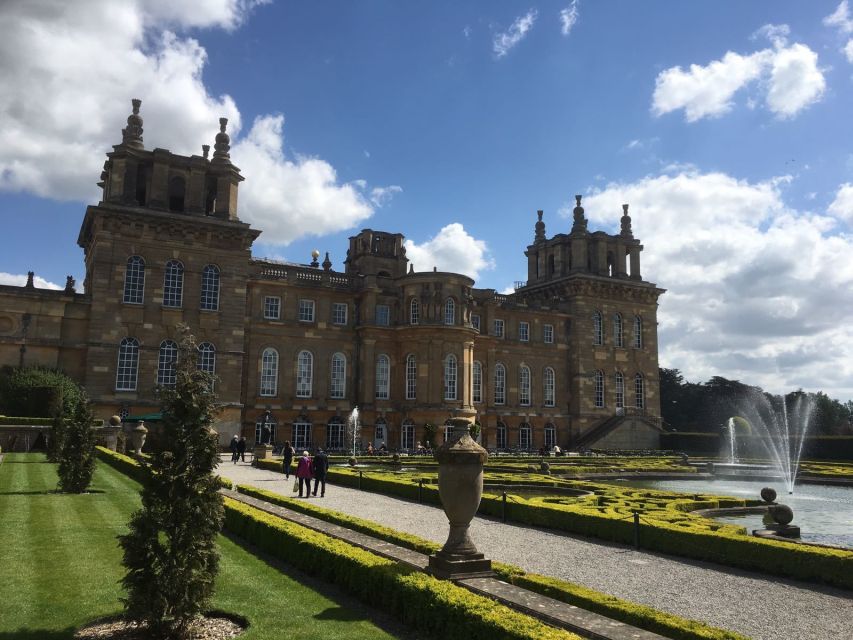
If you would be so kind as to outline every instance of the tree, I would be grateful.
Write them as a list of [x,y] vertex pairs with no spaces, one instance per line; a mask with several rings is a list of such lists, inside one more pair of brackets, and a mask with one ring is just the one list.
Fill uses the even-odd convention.
[[211,426],[215,413],[214,376],[197,368],[197,346],[187,327],[179,326],[181,336],[176,365],[176,385],[174,389],[160,388],[166,447],[148,462],[139,457],[142,473],[142,508],[132,516],[127,534],[119,537],[127,573],[121,581],[128,595],[123,600],[127,617],[146,624],[153,638],[184,638],[192,621],[206,609],[212,596],[219,562],[215,539],[223,523],[223,507],[214,470],[220,460],[217,438]]
[[88,400],[84,394],[79,401],[69,424],[64,427],[58,470],[60,490],[67,493],[82,493],[87,489],[91,482],[95,466],[95,434],[92,427],[94,419]]
[[0,375],[0,413],[13,416],[54,418],[59,411],[67,418],[72,415],[82,396],[82,389],[69,377],[61,371],[38,366],[12,369],[4,368]]
[[437,430],[435,426],[431,423],[426,423],[424,426],[424,434],[423,441],[426,447],[431,449],[435,449],[435,441]]

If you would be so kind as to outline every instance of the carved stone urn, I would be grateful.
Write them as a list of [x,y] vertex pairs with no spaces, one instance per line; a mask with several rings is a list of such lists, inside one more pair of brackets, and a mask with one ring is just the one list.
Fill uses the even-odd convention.
[[144,426],[144,421],[140,421],[136,427],[131,432],[131,437],[133,446],[137,454],[141,453],[149,430]]
[[450,421],[453,427],[449,441],[440,446],[434,454],[439,464],[438,478],[440,499],[450,526],[448,539],[440,551],[430,556],[428,571],[437,577],[447,579],[492,576],[491,562],[478,552],[469,535],[469,526],[479,506],[483,488],[483,467],[488,457],[488,453],[469,436],[469,420],[459,418]]

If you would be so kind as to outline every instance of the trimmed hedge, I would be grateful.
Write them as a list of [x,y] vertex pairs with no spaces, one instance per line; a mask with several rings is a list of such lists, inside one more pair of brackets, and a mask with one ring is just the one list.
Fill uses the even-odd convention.
[[279,518],[231,499],[225,498],[226,529],[255,545],[263,551],[309,574],[339,586],[368,604],[390,612],[407,624],[436,637],[463,637],[467,640],[492,640],[499,638],[510,640],[572,640],[580,637],[566,631],[549,627],[535,619],[468,591],[448,581],[442,581],[421,572],[400,566],[396,563],[297,524]]
[[[99,458],[122,473],[140,482],[143,474],[142,470],[138,462],[133,458],[126,455],[115,452],[107,448],[97,445],[96,450]],[[235,485],[233,481],[223,476],[218,476],[219,484],[222,488],[230,489]]]
[[[506,564],[493,562],[493,568],[500,579],[529,590],[667,637],[679,640],[703,639],[708,640],[747,640],[745,636],[653,609],[554,578],[528,573],[521,568]],[[238,485],[237,490],[241,493],[348,528],[420,553],[430,554],[438,550],[441,545],[415,536],[397,531],[379,524],[247,485]]]

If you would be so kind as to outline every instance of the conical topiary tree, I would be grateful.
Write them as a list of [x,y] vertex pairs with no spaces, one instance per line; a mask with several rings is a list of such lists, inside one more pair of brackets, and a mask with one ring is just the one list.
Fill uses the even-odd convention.
[[128,595],[123,600],[127,617],[148,625],[150,636],[160,638],[179,638],[185,636],[191,622],[206,609],[212,596],[219,559],[215,539],[223,524],[223,507],[214,470],[220,460],[217,439],[211,427],[215,413],[212,375],[197,369],[197,344],[185,326],[179,328],[181,335],[176,366],[176,385],[174,389],[160,388],[165,432],[165,450],[153,456],[149,463],[142,457],[142,508],[131,516],[129,533],[119,537],[127,573],[121,581]]
[[95,466],[95,433],[93,429],[94,418],[88,400],[84,392],[79,399],[68,424],[63,427],[58,470],[60,490],[67,493],[82,493],[87,489],[91,482]]

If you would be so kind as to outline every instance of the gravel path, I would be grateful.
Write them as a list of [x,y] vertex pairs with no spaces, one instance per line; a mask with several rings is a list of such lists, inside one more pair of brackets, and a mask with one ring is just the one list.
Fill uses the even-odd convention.
[[[513,564],[533,573],[552,576],[657,609],[742,633],[758,640],[775,640],[782,637],[810,640],[853,638],[853,596],[851,592],[642,551],[619,545],[477,517],[471,524],[471,535],[479,550],[491,559]],[[329,485],[324,498],[316,498],[317,505],[353,515],[440,543],[445,541],[448,529],[446,517],[441,509],[378,494]],[[281,474],[257,469],[245,464],[233,465],[227,461],[219,468],[222,474],[235,481],[291,496],[292,480],[285,482]]]

